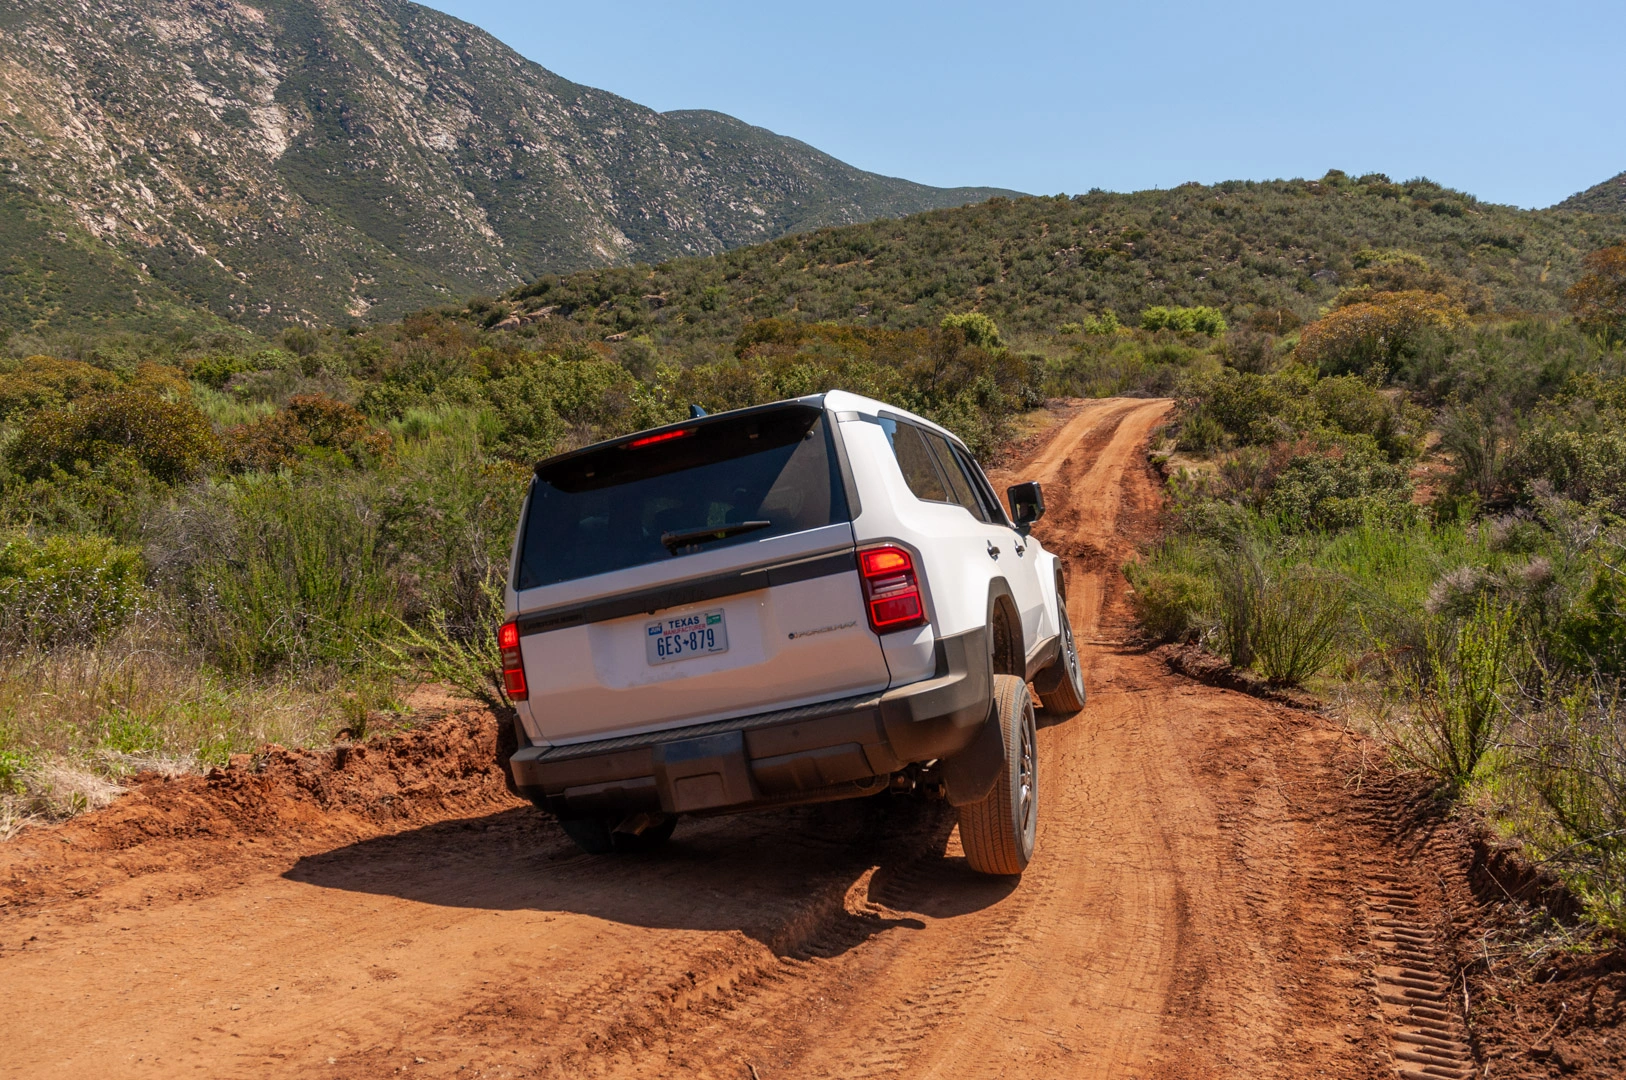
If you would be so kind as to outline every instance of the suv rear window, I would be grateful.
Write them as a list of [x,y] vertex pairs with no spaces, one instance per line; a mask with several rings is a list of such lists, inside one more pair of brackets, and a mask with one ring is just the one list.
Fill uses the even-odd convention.
[[[797,405],[696,422],[691,426],[541,463],[536,468],[515,582],[519,591],[676,558],[688,553],[808,530],[851,519],[823,414],[817,407]],[[733,526],[745,529],[730,535],[678,542],[686,535]]]

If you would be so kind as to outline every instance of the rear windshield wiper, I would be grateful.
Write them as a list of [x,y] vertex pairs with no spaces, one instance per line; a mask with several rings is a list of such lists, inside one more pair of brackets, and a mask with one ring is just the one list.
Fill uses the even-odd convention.
[[662,532],[661,539],[662,545],[675,554],[677,549],[709,541],[720,539],[772,526],[772,522],[764,520],[750,521],[698,528],[675,532]]

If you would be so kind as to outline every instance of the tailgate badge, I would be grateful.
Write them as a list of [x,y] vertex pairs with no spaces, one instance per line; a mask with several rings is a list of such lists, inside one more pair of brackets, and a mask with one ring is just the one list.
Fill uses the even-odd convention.
[[788,635],[789,639],[793,640],[830,632],[851,628],[857,625],[856,619],[839,624],[834,624],[812,629],[792,632]]

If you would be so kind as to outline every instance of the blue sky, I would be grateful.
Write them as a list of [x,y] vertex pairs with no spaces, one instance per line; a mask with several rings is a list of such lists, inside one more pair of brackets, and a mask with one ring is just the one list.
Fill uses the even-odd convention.
[[728,0],[702,4],[600,1],[437,0],[431,5],[486,29],[527,57],[574,81],[615,92],[658,110],[711,108],[800,139],[861,168],[942,186],[991,185],[1044,194],[1168,187],[1187,181],[1321,176],[1328,168],[1388,173],[1395,181],[1421,175],[1494,202],[1543,207],[1626,169],[1626,2],[1454,3],[1175,2],[1102,4],[1009,0],[991,3],[826,0],[818,5]]

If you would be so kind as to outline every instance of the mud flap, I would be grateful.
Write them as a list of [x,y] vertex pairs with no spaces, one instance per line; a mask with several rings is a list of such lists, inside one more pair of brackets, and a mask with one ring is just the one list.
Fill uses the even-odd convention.
[[943,762],[942,771],[947,802],[956,807],[980,801],[987,796],[1007,767],[1004,740],[997,706],[990,704],[989,714],[972,742],[962,751]]
[[[497,714],[495,758],[504,775],[505,785],[509,793],[521,798],[530,797],[517,786],[510,758],[520,749],[531,745],[524,732],[517,711],[507,710],[495,710]],[[505,721],[503,715],[504,711],[510,713]]]

